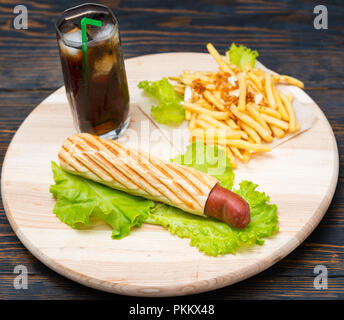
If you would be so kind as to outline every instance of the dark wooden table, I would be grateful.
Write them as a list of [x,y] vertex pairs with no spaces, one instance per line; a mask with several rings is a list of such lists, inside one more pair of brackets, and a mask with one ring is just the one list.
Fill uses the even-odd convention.
[[[120,23],[124,53],[126,58],[152,53],[178,51],[206,52],[205,45],[209,40],[223,53],[231,42],[241,43],[258,50],[260,54],[259,60],[273,70],[300,78],[305,82],[307,93],[317,102],[328,118],[336,136],[341,160],[343,160],[344,136],[344,5],[342,0],[321,2],[328,8],[328,30],[316,30],[313,25],[314,7],[319,2],[308,0],[283,1],[267,0],[240,0],[236,1],[216,0],[181,1],[137,0],[129,1],[111,0],[99,2],[112,7]],[[16,30],[13,26],[13,7],[19,3],[13,0],[1,0],[0,5],[0,159],[1,165],[11,139],[26,116],[45,98],[63,84],[54,30],[54,22],[62,11],[82,2],[73,0],[49,1],[19,1],[28,8],[28,30]],[[218,290],[194,296],[204,299],[344,299],[344,200],[343,167],[341,162],[338,185],[333,201],[321,223],[303,244],[281,261],[267,270],[243,282]],[[0,211],[0,299],[128,299],[124,297],[93,290],[68,280],[43,265],[26,250],[12,231],[1,204]],[[16,290],[13,286],[15,265],[25,265],[29,272],[28,290]],[[313,285],[315,265],[326,265],[328,272],[328,290],[316,290]]]

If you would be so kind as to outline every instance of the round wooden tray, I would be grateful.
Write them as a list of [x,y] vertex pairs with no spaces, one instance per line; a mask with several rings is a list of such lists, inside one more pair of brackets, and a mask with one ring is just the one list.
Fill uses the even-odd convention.
[[[30,252],[45,264],[57,272],[84,285],[106,291],[122,294],[140,296],[170,296],[192,294],[223,287],[247,278],[267,268],[284,257],[300,244],[317,225],[325,213],[333,196],[338,176],[338,154],[336,142],[331,128],[321,109],[301,90],[297,91],[297,100],[316,114],[317,120],[312,128],[275,148],[268,154],[256,156],[247,164],[241,164],[236,171],[236,181],[247,179],[259,184],[259,188],[271,196],[271,202],[278,204],[279,223],[280,233],[266,241],[264,245],[243,249],[235,255],[208,257],[189,245],[189,240],[178,238],[159,226],[145,225],[122,240],[111,240],[111,229],[104,223],[80,230],[75,230],[62,223],[52,212],[55,201],[49,192],[49,187],[53,182],[50,162],[57,159],[58,151],[65,138],[75,132],[73,126],[70,112],[63,87],[46,99],[26,118],[13,139],[7,152],[2,171],[2,196],[8,219],[15,233]],[[185,70],[216,70],[217,66],[209,55],[194,53],[166,53],[135,58],[125,61],[131,93],[131,128],[140,134],[139,121],[148,118],[137,106],[139,100],[136,87],[140,79],[157,80],[164,76],[176,75]],[[162,138],[157,143],[165,146],[169,144]]]

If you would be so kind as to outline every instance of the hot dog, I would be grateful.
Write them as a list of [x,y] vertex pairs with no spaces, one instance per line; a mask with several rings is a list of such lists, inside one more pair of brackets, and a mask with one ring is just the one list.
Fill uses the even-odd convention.
[[223,221],[232,226],[238,228],[243,228],[247,226],[250,221],[250,209],[248,204],[245,200],[235,193],[216,184],[211,191],[206,202],[204,212],[206,215],[211,216],[219,220]]
[[102,139],[91,134],[81,133],[72,136],[66,139],[58,155],[59,161],[62,168],[69,172],[131,194],[168,204],[190,213],[206,217],[211,216],[238,228],[244,228],[249,222],[249,206],[242,198],[230,191],[220,186],[216,178],[189,167],[163,161],[142,151],[131,148],[112,140]]

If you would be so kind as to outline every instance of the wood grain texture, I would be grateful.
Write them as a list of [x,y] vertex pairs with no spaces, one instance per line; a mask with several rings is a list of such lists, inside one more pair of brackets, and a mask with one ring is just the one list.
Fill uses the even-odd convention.
[[[225,50],[231,42],[239,42],[259,50],[261,57],[261,62],[277,72],[288,70],[290,74],[303,79],[307,87],[334,87],[343,86],[342,72],[336,66],[341,65],[343,42],[340,36],[343,31],[340,21],[344,14],[343,6],[328,5],[328,9],[331,13],[332,28],[324,32],[313,29],[313,2],[302,3],[294,1],[265,1],[257,3],[250,1],[241,1],[236,4],[232,1],[203,1],[199,3],[194,1],[168,1],[98,1],[110,5],[118,17],[121,29],[124,52],[126,58],[134,56],[160,52],[180,51],[205,52],[205,43],[211,40],[221,50]],[[81,3],[75,0],[69,1],[63,0],[49,5],[34,1],[27,3],[30,18],[28,31],[14,30],[11,24],[13,17],[13,2],[2,2],[2,19],[7,22],[2,25],[0,40],[0,63],[7,66],[6,70],[7,76],[17,80],[10,83],[0,81],[0,88],[56,88],[57,81],[62,86],[62,76],[60,72],[51,72],[60,70],[57,46],[55,36],[54,22],[62,10]],[[36,68],[39,73],[23,72],[21,71]]]
[[[102,224],[79,231],[73,230],[59,221],[51,212],[55,203],[48,191],[52,180],[50,161],[55,159],[64,139],[74,132],[70,110],[63,90],[58,90],[37,107],[20,127],[8,150],[2,172],[2,194],[8,218],[14,231],[26,247],[42,262],[62,275],[88,286],[110,292],[138,296],[174,296],[193,294],[223,287],[247,278],[265,269],[278,261],[300,244],[317,225],[329,206],[336,186],[338,174],[338,156],[336,143],[331,129],[324,115],[312,100],[301,90],[295,91],[295,101],[303,107],[311,109],[318,118],[312,128],[279,146],[268,154],[254,157],[248,165],[240,165],[236,172],[237,180],[252,179],[278,204],[279,224],[279,233],[260,247],[256,246],[241,251],[234,255],[227,255],[215,258],[206,256],[188,245],[188,241],[176,238],[160,227],[145,225],[125,239],[115,241],[110,239],[108,227]],[[130,141],[134,146],[149,150],[155,156],[168,155],[172,145],[163,137],[157,141],[152,135],[154,129],[142,131],[142,127],[147,118],[139,109],[141,95],[136,88],[139,81],[145,79],[159,79],[170,74],[179,74],[187,67],[191,70],[211,70],[217,67],[210,55],[191,53],[167,53],[158,55],[150,55],[126,60],[126,67],[131,97],[131,131],[135,131],[141,140],[134,141],[128,130],[121,139]],[[135,265],[140,265],[139,273]]]
[[[120,22],[124,53],[126,58],[154,52],[185,51],[205,52],[204,44],[210,40],[222,51],[234,40],[260,50],[260,61],[275,71],[291,73],[306,82],[306,91],[316,102],[328,118],[336,136],[340,157],[340,177],[333,201],[321,223],[302,245],[284,259],[268,270],[248,280],[230,287],[197,296],[221,299],[253,298],[264,299],[296,297],[309,299],[314,298],[344,298],[343,289],[336,286],[344,276],[344,235],[342,231],[344,218],[343,162],[344,108],[343,98],[344,91],[343,8],[341,0],[324,2],[329,12],[329,30],[317,30],[313,28],[313,8],[317,3],[308,0],[294,1],[275,1],[271,0],[255,1],[241,1],[203,0],[198,2],[190,1],[159,1],[153,0],[123,1],[100,1],[112,7]],[[12,0],[3,0],[0,4],[0,161],[1,165],[10,140],[21,123],[35,106],[63,83],[58,57],[53,21],[64,9],[80,3],[78,1],[21,1],[29,10],[29,30],[16,30],[12,27],[13,7],[19,3]],[[104,293],[78,285],[48,269],[33,257],[21,244],[10,228],[2,206],[0,210],[0,298],[61,298],[90,299],[109,298],[123,299],[124,297]],[[334,280],[326,291],[315,291],[311,284],[314,277],[313,269],[318,263],[325,264],[329,272],[329,278]],[[23,263],[29,268],[31,283],[30,290],[15,290],[11,284],[14,278],[13,267]],[[307,283],[296,279],[310,279]]]

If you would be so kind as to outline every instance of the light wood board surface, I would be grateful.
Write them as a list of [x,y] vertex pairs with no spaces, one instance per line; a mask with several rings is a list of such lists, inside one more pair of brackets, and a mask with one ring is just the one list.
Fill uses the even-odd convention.
[[[263,246],[254,246],[242,250],[235,255],[208,257],[189,245],[189,240],[178,238],[159,226],[145,225],[122,240],[112,240],[110,227],[102,223],[80,230],[75,230],[59,221],[52,212],[55,201],[49,192],[49,187],[53,182],[50,164],[52,160],[56,161],[58,151],[65,138],[75,133],[69,108],[63,87],[46,99],[28,116],[15,135],[7,152],[2,171],[2,196],[8,219],[12,227],[23,244],[42,262],[57,272],[75,281],[94,288],[121,294],[143,296],[169,296],[193,294],[226,286],[247,278],[267,268],[281,259],[293,250],[312,232],[326,212],[334,193],[338,176],[338,154],[336,142],[331,127],[319,107],[302,90],[296,90],[297,100],[306,108],[310,108],[318,118],[311,129],[278,146],[268,154],[254,156],[248,164],[240,164],[236,172],[236,184],[245,178],[259,184],[259,189],[270,195],[272,202],[278,204],[279,226],[280,230],[277,235],[267,240]],[[136,131],[140,145],[157,155],[165,158],[176,153],[164,135],[157,137],[157,128],[137,106],[141,101],[135,85],[141,80],[157,80],[164,76],[176,75],[185,70],[216,70],[217,66],[209,55],[194,53],[168,53],[134,58],[126,61],[126,65],[131,95],[131,128],[121,140],[125,143],[135,145],[137,140],[131,138]],[[149,130],[141,129],[148,124]]]

